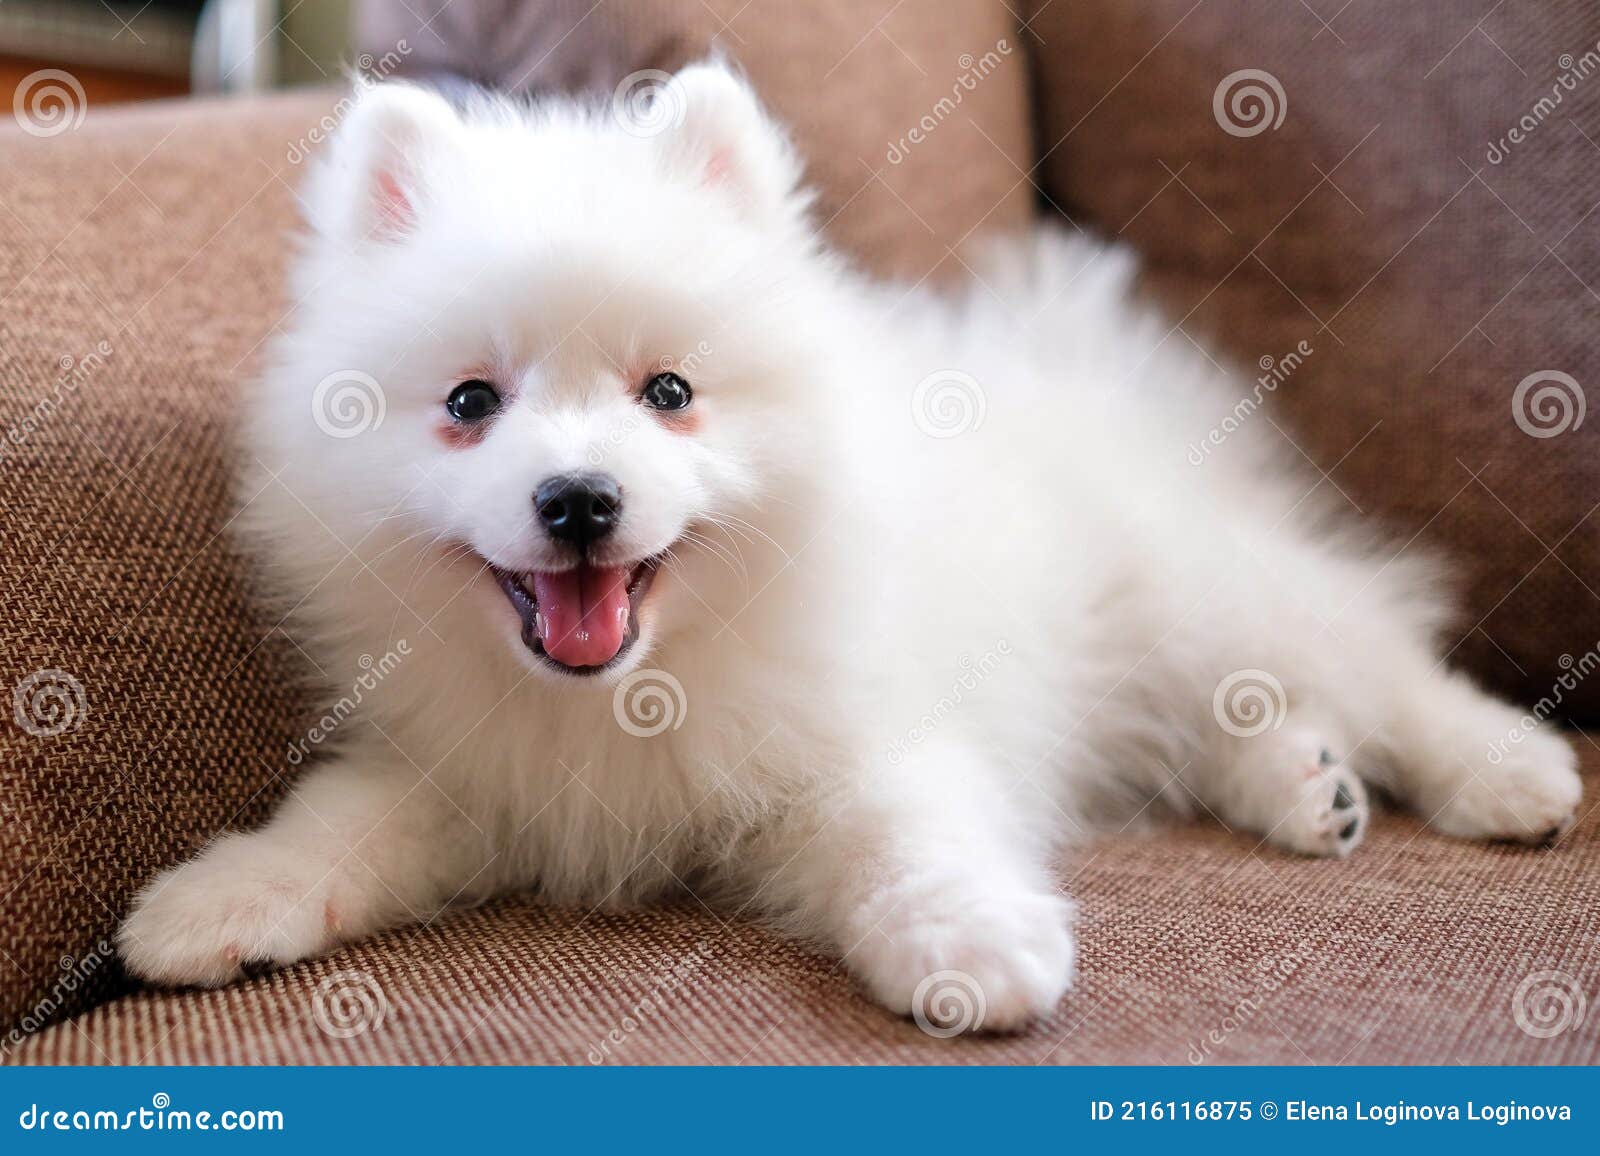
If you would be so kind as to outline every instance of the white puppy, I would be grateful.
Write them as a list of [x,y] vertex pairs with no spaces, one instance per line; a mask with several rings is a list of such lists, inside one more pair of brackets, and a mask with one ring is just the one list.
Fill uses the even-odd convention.
[[1010,1028],[1053,1010],[1073,977],[1074,940],[1051,860],[1065,840],[1154,811],[1203,814],[1294,853],[1342,857],[1362,839],[1373,782],[1453,836],[1543,841],[1569,825],[1581,792],[1570,749],[1438,663],[1445,602],[1434,570],[1331,519],[1321,489],[1279,461],[1280,435],[1258,417],[1189,458],[1249,390],[1128,299],[1128,255],[1048,231],[990,252],[973,286],[956,297],[866,280],[824,247],[799,184],[800,162],[743,82],[721,65],[697,65],[663,86],[646,122],[559,101],[528,109],[485,100],[465,114],[413,86],[372,88],[352,110],[304,193],[311,234],[293,278],[298,310],[249,406],[243,523],[328,681],[352,688],[333,715],[338,740],[260,831],[227,835],[141,892],[119,940],[132,971],[161,983],[223,984],[250,962],[292,963],[385,928],[519,887],[583,909],[692,893],[826,946],[889,1009],[912,1013],[937,973],[962,972],[983,992],[987,1027]]

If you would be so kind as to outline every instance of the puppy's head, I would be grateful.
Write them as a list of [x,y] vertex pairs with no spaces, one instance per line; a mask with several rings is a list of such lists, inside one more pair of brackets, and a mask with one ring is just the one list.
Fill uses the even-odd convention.
[[[709,569],[716,527],[758,535],[766,498],[805,456],[810,341],[791,304],[818,263],[790,149],[742,80],[720,65],[699,65],[663,80],[649,108],[518,107],[487,98],[461,111],[425,89],[390,84],[362,93],[304,192],[313,235],[297,271],[298,321],[278,348],[276,423],[304,431],[301,461],[354,534],[385,526],[380,542],[406,534],[455,555],[466,598],[526,663],[558,679],[627,672],[655,639],[720,597]],[[342,399],[368,416],[357,436],[326,437],[344,390],[377,395]]]

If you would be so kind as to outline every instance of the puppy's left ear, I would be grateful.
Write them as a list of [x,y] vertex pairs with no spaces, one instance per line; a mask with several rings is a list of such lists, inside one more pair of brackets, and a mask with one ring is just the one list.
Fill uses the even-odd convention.
[[654,103],[646,115],[661,126],[661,140],[669,163],[678,170],[711,186],[726,188],[754,214],[766,218],[798,212],[804,205],[799,192],[802,167],[783,129],[768,116],[747,80],[722,61],[710,61],[685,67],[654,93]]

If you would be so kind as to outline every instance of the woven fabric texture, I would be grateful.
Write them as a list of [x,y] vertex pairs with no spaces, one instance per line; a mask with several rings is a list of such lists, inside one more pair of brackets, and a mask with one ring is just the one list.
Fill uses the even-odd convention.
[[[1511,695],[1534,702],[1600,640],[1600,426],[1583,416],[1600,374],[1600,83],[1600,28],[1585,0],[1540,0],[1481,12],[1444,1],[1347,7],[1325,25],[1311,6],[1264,0],[1169,0],[1133,5],[1103,1],[1033,5],[1042,185],[1077,218],[1136,246],[1177,327],[1169,338],[1219,350],[1267,381],[1241,420],[1274,422],[1353,518],[1381,521],[1406,548],[1448,556],[1461,576],[1462,619],[1450,638],[1454,658]],[[1563,694],[1563,711],[1600,716],[1600,679]],[[1223,443],[1197,452],[1226,454],[1229,412],[1215,418]]]
[[[1256,837],[1196,826],[1107,839],[1063,862],[1062,878],[1080,903],[1080,981],[1051,1020],[1015,1037],[936,1039],[867,1002],[837,963],[695,906],[619,915],[547,909],[517,897],[442,918],[428,928],[400,930],[320,960],[213,992],[139,993],[48,1029],[15,1048],[14,1063],[754,1064],[1011,1063],[1598,1063],[1600,1015],[1576,1016],[1567,1000],[1592,985],[1600,959],[1600,812],[1591,809],[1577,830],[1548,852],[1453,842],[1393,813],[1379,816],[1365,845],[1347,861],[1308,861],[1259,845]],[[1600,749],[1580,738],[1592,770],[1600,772]],[[1600,786],[1593,771],[1586,778],[1591,800]]]
[[282,789],[286,743],[303,729],[309,666],[252,606],[226,527],[234,506],[230,459],[232,400],[252,352],[284,312],[281,282],[292,205],[287,150],[313,119],[304,100],[253,105],[160,107],[95,114],[70,134],[39,138],[11,128],[0,135],[0,407],[6,432],[0,471],[0,681],[10,697],[0,730],[0,1023],[65,1013],[126,987],[114,966],[89,965],[137,886],[229,825],[258,822]]

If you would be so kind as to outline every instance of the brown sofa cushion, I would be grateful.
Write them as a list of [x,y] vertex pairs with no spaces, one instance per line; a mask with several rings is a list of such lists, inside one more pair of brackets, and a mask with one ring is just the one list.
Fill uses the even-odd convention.
[[287,151],[331,101],[301,98],[252,105],[184,104],[96,113],[76,130],[43,139],[9,127],[0,133],[0,402],[6,434],[0,470],[0,684],[7,698],[0,736],[0,945],[0,1025],[60,1015],[127,987],[97,946],[110,935],[136,886],[228,825],[258,822],[278,792],[288,740],[302,732],[308,662],[249,604],[226,527],[234,502],[228,457],[235,391],[253,350],[282,315],[281,271],[293,217]]
[[963,269],[949,252],[978,228],[1015,228],[1031,218],[1032,192],[1023,176],[1032,159],[1026,54],[1016,36],[1013,6],[998,0],[971,0],[932,7],[885,0],[815,0],[786,9],[734,0],[490,0],[469,5],[443,0],[358,5],[362,51],[380,60],[405,41],[397,75],[451,74],[512,92],[575,91],[611,94],[629,77],[650,85],[646,70],[672,70],[714,51],[727,55],[757,79],[762,96],[791,129],[821,197],[817,208],[833,240],[876,270],[914,281],[961,275]]
[[[1340,862],[1297,859],[1217,828],[1195,826],[1107,840],[1074,856],[1063,871],[1081,905],[1080,982],[1051,1020],[1017,1036],[939,1041],[868,1003],[836,962],[694,908],[587,917],[514,897],[345,949],[331,957],[213,992],[139,993],[38,1034],[14,1052],[19,1063],[751,1063],[1600,1063],[1600,1016],[1562,1020],[1561,993],[1593,992],[1600,917],[1600,813],[1591,808],[1578,829],[1549,852],[1454,843],[1397,814],[1382,814],[1357,855]],[[1589,798],[1600,785],[1600,749],[1582,740]]]
[[[1338,7],[1249,0],[1035,3],[1033,24],[1044,184],[1072,212],[1136,245],[1183,328],[1170,339],[1216,343],[1245,366],[1283,358],[1306,340],[1313,350],[1249,420],[1273,420],[1359,509],[1420,549],[1445,550],[1465,571],[1465,607],[1455,657],[1530,702],[1551,692],[1566,669],[1562,655],[1581,661],[1600,638],[1599,419],[1563,421],[1559,392],[1600,385],[1600,212],[1600,58],[1591,4],[1545,0],[1484,10],[1440,0]],[[1262,114],[1240,77],[1214,103],[1225,78],[1246,68],[1267,72],[1283,91]],[[1600,713],[1600,678],[1563,692],[1565,711]],[[1529,436],[1512,414],[1519,384],[1530,379],[1522,423],[1548,437]]]

